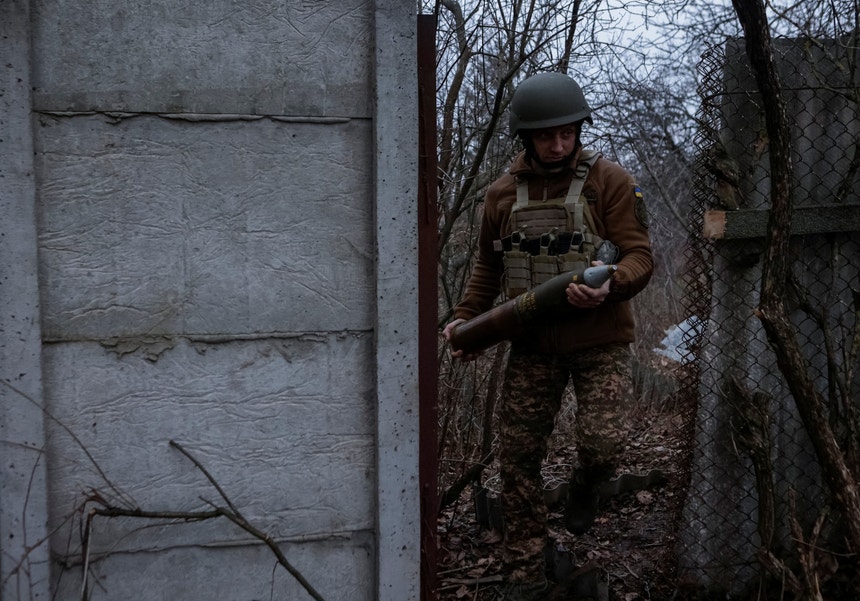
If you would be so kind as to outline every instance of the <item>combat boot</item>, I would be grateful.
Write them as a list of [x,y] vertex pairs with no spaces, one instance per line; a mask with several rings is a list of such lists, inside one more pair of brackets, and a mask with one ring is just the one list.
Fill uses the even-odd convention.
[[599,492],[599,485],[611,476],[614,470],[606,466],[592,466],[576,469],[571,478],[564,518],[565,525],[569,532],[578,535],[583,534],[591,528],[597,516],[600,497]]

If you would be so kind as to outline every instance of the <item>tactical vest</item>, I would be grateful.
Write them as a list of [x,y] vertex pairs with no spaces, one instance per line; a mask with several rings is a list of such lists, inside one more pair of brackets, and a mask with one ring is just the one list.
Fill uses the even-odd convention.
[[529,200],[528,181],[524,178],[517,178],[517,199],[512,208],[508,236],[494,242],[494,248],[503,253],[505,289],[508,298],[513,298],[561,273],[588,267],[595,258],[595,252],[603,241],[595,232],[595,225],[586,200],[581,193],[589,171],[600,155],[597,151],[584,150],[579,161],[566,197],[542,200]]

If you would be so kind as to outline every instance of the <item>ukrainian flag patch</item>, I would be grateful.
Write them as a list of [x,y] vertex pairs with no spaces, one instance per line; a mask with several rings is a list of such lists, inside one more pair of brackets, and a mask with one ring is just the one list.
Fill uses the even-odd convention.
[[635,202],[634,203],[634,210],[637,221],[639,222],[641,226],[647,229],[649,226],[650,221],[649,216],[642,192],[638,185],[634,185],[633,189]]

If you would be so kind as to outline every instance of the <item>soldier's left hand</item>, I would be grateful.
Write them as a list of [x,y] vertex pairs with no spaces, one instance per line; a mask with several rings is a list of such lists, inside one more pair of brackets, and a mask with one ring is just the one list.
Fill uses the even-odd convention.
[[[609,293],[611,279],[605,282],[600,288],[592,288],[584,284],[570,284],[566,290],[567,302],[574,307],[587,309],[591,308],[595,308],[602,304]],[[592,266],[604,265],[602,261],[593,261]]]

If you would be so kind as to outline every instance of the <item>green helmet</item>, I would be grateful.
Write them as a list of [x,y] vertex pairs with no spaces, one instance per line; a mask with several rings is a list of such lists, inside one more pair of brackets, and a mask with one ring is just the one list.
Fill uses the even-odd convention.
[[591,110],[580,87],[575,80],[565,74],[554,72],[543,72],[525,79],[516,89],[511,100],[509,121],[511,134],[516,135],[522,130],[530,130],[557,126],[585,120],[592,124]]

